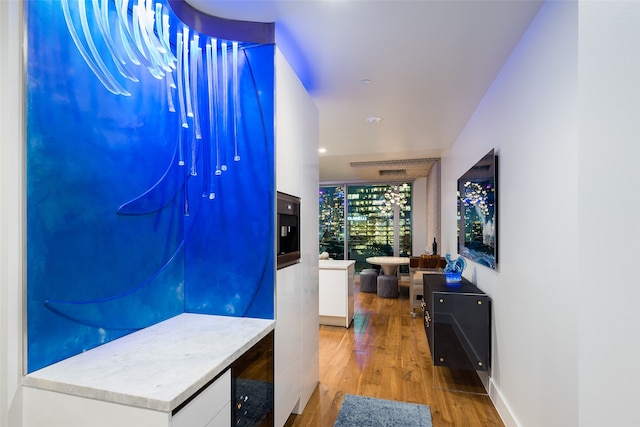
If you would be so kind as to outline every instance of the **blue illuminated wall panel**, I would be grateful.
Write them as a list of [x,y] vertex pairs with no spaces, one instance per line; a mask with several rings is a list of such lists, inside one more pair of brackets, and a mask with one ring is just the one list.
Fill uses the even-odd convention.
[[[274,261],[273,256],[273,45],[239,46],[236,92],[233,85],[232,54],[226,54],[224,74],[222,55],[207,64],[206,51],[212,38],[189,31],[185,40],[191,51],[178,59],[178,32],[184,28],[164,2],[153,10],[116,10],[122,1],[106,2],[108,9],[97,10],[88,2],[52,0],[26,3],[27,40],[26,135],[27,187],[27,359],[29,372],[186,311],[225,315],[273,318]],[[143,13],[153,17],[168,16],[170,49],[163,64],[167,67],[173,54],[172,71],[162,70],[162,54],[150,52],[150,45],[162,50],[163,26],[139,26],[148,33],[136,35],[135,24]],[[181,119],[180,107],[190,95],[192,116]],[[227,110],[210,100],[214,93],[227,95]],[[128,55],[127,48],[139,49],[139,66]],[[217,83],[209,84],[213,62],[219,73]],[[215,173],[222,158],[227,170]],[[122,22],[128,22],[129,36],[122,32]],[[180,59],[182,63],[183,78],[178,81]],[[191,91],[183,85],[193,83]]]
[[[245,50],[242,62],[247,61],[252,66],[245,66],[240,77],[243,103],[242,113],[243,123],[239,130],[241,143],[243,148],[240,163],[230,165],[227,173],[216,188],[216,198],[220,199],[218,203],[199,203],[199,210],[186,219],[187,228],[186,265],[185,275],[187,284],[185,294],[186,310],[191,312],[269,318],[274,317],[274,252],[274,189],[273,117],[274,45],[266,45]],[[198,184],[189,199],[198,200]]]

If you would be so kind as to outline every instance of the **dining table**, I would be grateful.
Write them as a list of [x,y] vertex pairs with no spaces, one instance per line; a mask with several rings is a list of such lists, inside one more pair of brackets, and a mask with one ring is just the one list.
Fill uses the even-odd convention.
[[366,257],[366,261],[370,264],[379,265],[382,269],[385,275],[392,275],[396,274],[398,267],[402,265],[408,265],[410,261],[409,257],[382,256],[381,256]]

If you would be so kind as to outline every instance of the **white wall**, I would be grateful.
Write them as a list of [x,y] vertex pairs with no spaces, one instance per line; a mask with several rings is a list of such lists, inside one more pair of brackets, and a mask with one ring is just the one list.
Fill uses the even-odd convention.
[[[464,275],[490,295],[493,301],[491,396],[507,426],[564,427],[578,425],[578,331],[578,304],[583,285],[579,283],[578,240],[578,132],[577,119],[578,95],[578,2],[547,2],[543,6],[454,145],[442,161],[442,253],[456,253],[456,179],[493,147],[499,156],[498,211],[499,262],[497,272],[469,261]],[[590,235],[590,250],[603,249],[598,236]],[[597,341],[600,337],[590,334],[590,339]]]
[[442,254],[441,235],[441,164],[438,160],[432,167],[427,177],[416,179],[413,184],[412,195],[412,255],[418,256],[424,253],[431,253],[434,237],[438,244],[438,253]]
[[640,335],[637,318],[640,306],[640,287],[638,277],[638,247],[640,231],[637,225],[640,206],[637,183],[640,158],[640,1],[581,1],[579,13],[580,23],[579,49],[580,99],[579,122],[580,126],[578,206],[579,244],[577,251],[580,262],[578,274],[579,296],[580,342],[579,368],[580,426],[640,426],[640,371],[637,367],[640,353]]
[[319,380],[319,322],[318,293],[319,282],[318,263],[318,192],[319,162],[318,158],[319,116],[317,108],[280,51],[276,48],[276,189],[301,198],[301,264],[278,270],[276,284],[275,376],[276,381],[275,426],[282,426],[291,413],[301,413]]
[[418,256],[424,252],[427,245],[427,178],[417,178],[412,184],[412,224],[412,256]]
[[432,167],[427,178],[427,207],[426,205],[427,231],[426,235],[428,252],[432,252],[432,245],[435,238],[438,245],[437,254],[445,254],[442,249],[441,210],[441,163],[437,162]]
[[23,157],[22,84],[22,2],[16,0],[0,1],[0,98],[0,132],[2,136],[0,142],[0,426],[20,426],[22,422],[22,399],[21,380],[23,355],[22,346],[22,324],[23,312],[22,308],[23,258],[23,184]]

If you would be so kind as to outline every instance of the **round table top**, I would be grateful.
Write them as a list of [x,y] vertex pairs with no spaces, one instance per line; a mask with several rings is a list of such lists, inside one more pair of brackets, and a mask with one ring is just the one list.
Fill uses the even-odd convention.
[[366,258],[366,261],[371,264],[380,265],[408,265],[410,261],[410,257],[403,257],[381,256],[376,256],[374,257],[370,257]]

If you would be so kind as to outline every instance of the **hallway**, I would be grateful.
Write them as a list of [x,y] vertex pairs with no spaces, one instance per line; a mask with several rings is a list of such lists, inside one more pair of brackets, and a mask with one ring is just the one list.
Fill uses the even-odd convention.
[[401,287],[399,299],[378,298],[374,293],[359,293],[359,284],[356,278],[355,305],[355,319],[349,329],[330,326],[320,326],[320,382],[303,413],[289,418],[286,426],[305,426],[330,427],[334,423],[345,393],[429,405],[432,413],[433,425],[437,427],[444,426],[504,426],[489,397],[465,393],[437,390],[433,388],[433,368],[421,316],[414,318],[409,313],[408,287]]

